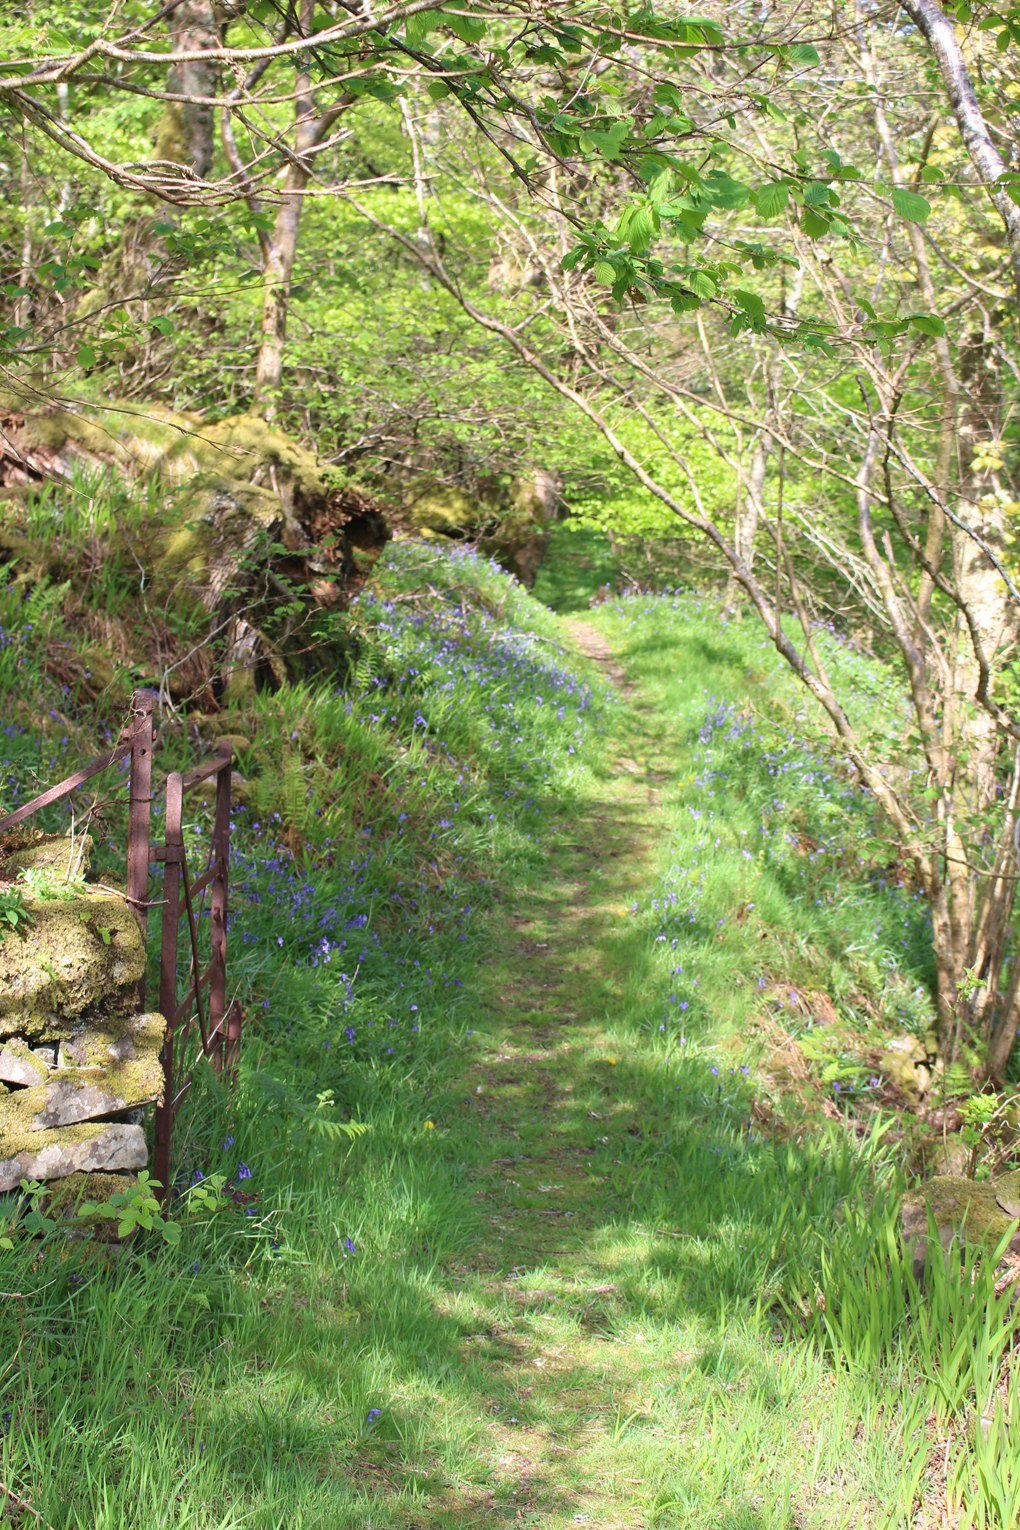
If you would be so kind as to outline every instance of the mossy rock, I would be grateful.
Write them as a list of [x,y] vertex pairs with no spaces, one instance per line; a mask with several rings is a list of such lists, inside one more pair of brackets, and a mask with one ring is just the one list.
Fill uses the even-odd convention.
[[78,1218],[74,1209],[89,1202],[104,1206],[116,1195],[127,1195],[136,1190],[138,1182],[135,1175],[106,1172],[85,1173],[78,1171],[64,1178],[51,1182],[55,1187],[51,1193],[42,1197],[40,1208],[45,1215],[67,1223],[65,1231],[69,1237],[87,1237],[93,1241],[105,1244],[127,1242],[134,1234],[134,1228],[123,1241],[118,1238],[118,1220],[96,1214]]
[[[178,514],[157,567],[157,574],[175,575],[186,569],[199,581],[224,581],[223,557],[234,550],[240,559],[262,535],[277,535],[290,548],[300,548],[310,541],[303,521],[330,501],[331,491],[315,455],[257,416],[243,414],[211,424],[195,414],[148,403],[143,415],[134,405],[122,409],[105,401],[100,409],[85,397],[72,409],[39,410],[35,396],[9,389],[0,395],[0,409],[22,422],[11,427],[15,444],[27,466],[43,477],[68,468],[75,458],[117,465],[140,476],[158,476],[179,492],[175,504]],[[33,549],[11,547],[17,553],[31,557]],[[5,545],[12,546],[12,533],[4,532]]]
[[[55,1182],[56,1188],[42,1199],[42,1208],[46,1215],[59,1218],[72,1212],[76,1204],[87,1202],[106,1203],[115,1195],[131,1193],[137,1186],[137,1177],[133,1175],[105,1172],[85,1172],[78,1171],[63,1179]],[[95,1219],[85,1219],[87,1226]]]
[[407,489],[408,519],[414,528],[426,536],[441,535],[453,538],[475,537],[480,551],[492,557],[529,587],[533,584],[548,543],[548,523],[554,518],[556,499],[548,475],[538,474],[531,478],[522,478],[507,487],[489,483],[476,498],[457,488],[428,479],[414,480]]
[[165,1077],[159,1059],[166,1027],[164,1018],[159,1012],[134,1016],[106,1030],[87,1029],[60,1044],[57,1064],[43,1079],[0,1095],[0,1157],[9,1157],[26,1144],[26,1133],[45,1131],[117,1114],[148,1103],[162,1101]]
[[[47,1082],[52,1070],[53,1055],[51,1050],[48,1058],[39,1054],[42,1049],[33,1050],[19,1037],[9,1039],[0,1046],[0,1084],[32,1087]],[[2,1098],[0,1098],[0,1110],[2,1110]]]
[[883,1075],[895,1084],[908,1100],[916,1099],[927,1087],[929,1075],[926,1065],[926,1052],[924,1043],[914,1036],[908,1033],[889,1039],[879,1059],[879,1067]]
[[65,1178],[77,1172],[136,1170],[146,1167],[148,1160],[145,1132],[141,1126],[123,1123],[86,1122],[78,1125],[42,1132],[26,1133],[21,1142],[11,1144],[11,1156],[0,1158],[0,1194],[17,1189],[22,1179],[41,1181]]
[[[61,408],[40,408],[38,395],[13,387],[0,393],[0,411],[8,417],[7,446],[0,449],[4,472],[28,492],[39,479],[66,479],[76,462],[118,468],[126,479],[158,478],[168,489],[159,515],[129,548],[112,530],[113,550],[145,558],[153,604],[191,609],[195,620],[215,616],[218,693],[241,701],[257,686],[284,683],[290,674],[306,668],[308,647],[287,628],[278,640],[280,576],[319,605],[340,606],[391,535],[388,523],[368,492],[352,484],[337,485],[314,453],[255,415],[239,415],[215,422],[150,403],[144,409],[85,394]],[[25,537],[15,498],[7,510],[0,502],[0,555],[15,565],[15,580],[28,585],[78,576],[69,549]],[[75,654],[75,663],[93,693],[126,685],[133,653],[120,665],[101,645]],[[204,657],[201,678],[186,665],[172,666],[168,683],[173,696],[200,694],[211,679]]]
[[425,480],[412,485],[410,491],[409,518],[413,527],[451,537],[462,537],[478,530],[492,515],[480,500],[473,498],[455,487]]
[[32,921],[24,938],[10,932],[0,942],[0,1039],[19,1035],[37,1041],[55,1040],[73,1030],[73,1022],[94,1007],[107,1015],[125,1014],[135,1007],[137,986],[145,971],[146,951],[141,929],[123,898],[87,886],[70,899],[47,899],[27,894],[23,904]]
[[90,1020],[62,1038],[58,1051],[58,1066],[64,1069],[75,1067],[104,1069],[113,1077],[119,1077],[122,1070],[130,1066],[135,1070],[132,1076],[138,1081],[132,1087],[143,1090],[138,1099],[156,1099],[162,1091],[162,1071],[159,1060],[166,1029],[165,1018],[158,1011],[124,1016],[107,1016],[101,1021]]
[[[934,1218],[943,1248],[948,1250],[954,1242],[965,1242],[993,1249],[1020,1216],[1020,1171],[1014,1171],[995,1180],[977,1181],[954,1175],[936,1176],[903,1201],[902,1214],[904,1237],[913,1254],[915,1271],[924,1270],[929,1232],[929,1209]],[[1020,1252],[1020,1231],[1016,1231],[1008,1245],[1013,1252]]]
[[57,878],[77,879],[86,876],[90,870],[93,847],[92,837],[86,833],[73,836],[57,835],[42,835],[31,843],[5,855],[3,859],[3,871],[6,876],[28,869],[43,870],[53,873]]

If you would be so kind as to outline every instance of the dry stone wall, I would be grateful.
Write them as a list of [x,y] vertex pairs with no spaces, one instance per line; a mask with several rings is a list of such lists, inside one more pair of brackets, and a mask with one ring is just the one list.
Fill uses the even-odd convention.
[[0,940],[0,1193],[16,1189],[22,1179],[57,1180],[73,1174],[136,1170],[146,1166],[148,1157],[141,1107],[161,1100],[163,1074],[159,1058],[166,1027],[162,1014],[141,1012],[137,998],[146,963],[143,932],[123,897],[114,890],[89,882],[90,837],[40,836],[20,848],[5,852],[0,863],[0,888],[19,886],[29,920],[23,937],[12,930]]

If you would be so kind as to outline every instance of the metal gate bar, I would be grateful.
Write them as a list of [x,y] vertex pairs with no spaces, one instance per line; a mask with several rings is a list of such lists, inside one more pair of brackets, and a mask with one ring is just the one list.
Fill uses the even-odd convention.
[[[149,847],[149,861],[164,863],[159,1005],[167,1026],[163,1052],[164,1096],[156,1111],[155,1175],[168,1195],[171,1139],[176,1117],[192,1083],[193,1067],[183,1072],[188,1044],[192,1040],[197,1016],[200,1053],[208,1058],[216,1073],[236,1074],[242,1021],[241,1007],[236,998],[228,1007],[226,999],[226,942],[229,895],[229,853],[232,747],[226,740],[220,742],[217,760],[183,775],[175,771],[167,777],[165,844]],[[183,835],[184,794],[211,777],[216,778],[216,801],[209,867],[195,885],[191,884]],[[203,972],[200,968],[194,897],[210,893],[210,961]],[[179,1004],[176,998],[180,924],[185,917],[189,923],[190,967],[188,990]],[[208,992],[208,1024],[202,1000],[203,991]]]
[[[185,1069],[197,1011],[199,1048],[217,1073],[235,1079],[244,1013],[236,997],[228,1007],[226,973],[232,761],[232,745],[221,740],[216,759],[185,774],[174,772],[167,777],[164,844],[153,843],[151,830],[154,691],[135,691],[126,741],[0,819],[0,834],[41,810],[67,797],[92,777],[126,759],[130,759],[128,837],[126,859],[126,900],[146,934],[148,924],[150,863],[162,863],[165,867],[161,922],[159,1008],[167,1024],[162,1057],[164,1096],[155,1113],[155,1177],[160,1183],[164,1200],[169,1194],[170,1150],[175,1119],[192,1083],[193,1064]],[[195,883],[190,880],[183,834],[183,795],[211,777],[216,778],[216,803],[208,867]],[[204,971],[199,971],[198,932],[193,901],[209,892],[211,958]],[[180,920],[188,917],[191,960],[188,989],[181,1003],[177,999],[178,940]],[[137,989],[140,1009],[145,1007],[145,976]],[[208,990],[208,1024],[201,995]]]

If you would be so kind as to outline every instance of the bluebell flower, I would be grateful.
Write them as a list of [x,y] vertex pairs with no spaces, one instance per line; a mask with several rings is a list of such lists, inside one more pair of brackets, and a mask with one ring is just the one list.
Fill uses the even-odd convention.
[[252,1170],[248,1165],[241,1161],[238,1166],[237,1176],[239,1180],[244,1180],[252,1177]]
[[350,1237],[346,1237],[344,1247],[349,1252],[354,1253],[358,1252],[356,1246]]

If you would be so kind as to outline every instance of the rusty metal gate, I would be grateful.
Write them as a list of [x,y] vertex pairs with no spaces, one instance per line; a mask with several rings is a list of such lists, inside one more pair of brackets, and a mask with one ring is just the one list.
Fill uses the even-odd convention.
[[[227,953],[232,745],[222,740],[216,758],[186,773],[170,772],[159,792],[152,793],[155,692],[143,689],[134,693],[131,720],[119,744],[0,820],[1,834],[45,808],[66,798],[92,778],[123,761],[129,761],[129,803],[126,866],[126,899],[146,934],[150,909],[161,909],[159,956],[159,1009],[167,1023],[161,1060],[164,1074],[163,1099],[156,1107],[154,1173],[165,1199],[170,1190],[170,1155],[174,1124],[191,1086],[195,1062],[204,1055],[217,1073],[236,1078],[243,1016],[238,999],[227,1000]],[[183,834],[183,808],[186,794],[211,778],[217,783],[211,844],[199,876],[192,880]],[[166,791],[163,843],[152,839],[152,805]],[[185,992],[179,997],[180,933],[182,921],[188,920],[185,944],[189,956]],[[201,967],[199,930],[208,897],[210,959]],[[163,864],[163,898],[150,900],[150,865]],[[145,977],[139,985],[139,1005],[145,1005]]]

